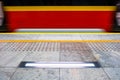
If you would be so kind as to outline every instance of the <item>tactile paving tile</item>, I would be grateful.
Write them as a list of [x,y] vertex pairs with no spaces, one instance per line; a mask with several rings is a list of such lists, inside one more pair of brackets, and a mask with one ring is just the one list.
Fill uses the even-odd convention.
[[85,50],[91,50],[91,48],[84,42],[61,42],[60,45],[60,51],[63,52],[63,51],[66,52],[72,52],[77,51],[77,52]]
[[0,51],[61,51],[62,53],[62,51],[66,52],[70,52],[77,51],[77,52],[87,50],[91,50],[91,49],[86,43],[82,42],[29,42],[31,43],[27,42],[19,42],[21,43],[17,42],[6,42],[2,43],[1,41],[0,46]]
[[116,51],[120,52],[120,42],[94,42],[96,43],[90,42],[0,42],[0,51],[55,51],[68,52],[72,52],[76,51],[76,52],[89,50],[100,51]]
[[78,51],[74,52],[60,52],[61,57],[60,55],[60,61],[67,62],[96,62],[97,60],[94,56],[93,52],[91,51]]
[[0,43],[0,51],[36,51],[34,52],[41,51],[60,51],[60,43],[52,42],[29,42],[31,43],[27,42],[19,42],[21,43],[17,42],[9,42],[7,43]]
[[120,52],[120,42],[116,42],[114,43],[109,43],[107,44],[106,42],[106,47],[110,49],[111,52],[111,50],[114,51]]
[[92,41],[92,43],[90,42],[86,43],[89,45],[89,48],[90,46],[93,51],[115,51],[120,52],[120,42],[97,42],[93,43]]
[[93,50],[94,55],[98,60],[103,67],[107,67],[118,68],[120,67],[120,61],[119,63],[120,59],[119,56],[120,58],[120,43],[116,42],[115,43],[111,42],[103,43],[105,42],[102,43],[96,42],[94,43],[88,43],[88,44],[91,48],[92,52]]

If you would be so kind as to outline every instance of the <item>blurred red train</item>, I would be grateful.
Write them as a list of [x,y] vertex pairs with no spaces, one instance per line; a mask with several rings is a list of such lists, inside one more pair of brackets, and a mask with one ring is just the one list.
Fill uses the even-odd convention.
[[[105,0],[100,1],[92,0],[12,0],[14,1],[7,0],[3,0],[4,4],[5,19],[5,23],[7,26],[8,31],[15,31],[19,29],[58,29],[83,29],[87,28],[92,29],[103,29],[106,31],[111,31],[120,29],[116,25],[117,23],[114,24],[114,20],[116,22],[115,18],[116,2],[113,0],[109,1]],[[114,26],[116,27],[113,27]]]

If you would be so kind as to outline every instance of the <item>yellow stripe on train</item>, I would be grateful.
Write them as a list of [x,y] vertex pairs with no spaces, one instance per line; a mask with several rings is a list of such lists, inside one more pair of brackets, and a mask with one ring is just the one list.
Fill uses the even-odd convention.
[[116,10],[116,6],[4,6],[4,10],[7,11],[115,11]]

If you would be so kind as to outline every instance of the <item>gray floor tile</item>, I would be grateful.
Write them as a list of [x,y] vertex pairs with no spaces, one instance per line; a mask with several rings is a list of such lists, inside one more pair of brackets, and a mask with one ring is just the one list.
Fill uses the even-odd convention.
[[0,80],[10,80],[10,79],[15,71],[15,68],[0,68]]
[[19,68],[21,69],[17,69],[17,70],[11,79],[12,80],[59,80],[59,69],[37,69],[27,68],[29,69],[25,68],[26,69]]
[[26,55],[28,53],[22,52],[14,52],[8,51],[10,52],[6,51],[2,51],[1,53],[0,51],[0,67],[17,67],[19,64],[23,59]]
[[79,52],[75,51],[77,52],[72,51],[70,52],[60,52],[60,61],[67,61],[71,62],[69,61],[73,62],[77,61],[78,62],[93,62],[97,61],[92,52],[90,51],[77,51]]
[[58,42],[59,43],[55,42],[29,42],[31,43],[27,42],[19,42],[21,43],[17,42],[8,42],[10,43],[5,42],[6,44],[6,45],[2,43],[0,43],[0,51],[16,51],[14,52],[19,51],[24,51],[22,52],[29,51],[39,52],[42,51],[48,51],[50,52],[53,51],[51,52],[56,51],[60,51],[60,43]]
[[52,61],[53,62],[59,62],[59,52],[55,51],[57,52],[50,52],[44,51],[42,52],[31,52],[28,56],[27,55],[23,61],[29,61],[42,62],[40,61],[44,62],[48,62]]
[[112,80],[120,80],[120,68],[104,68],[105,71],[111,79]]
[[91,49],[88,45],[87,43],[83,42],[63,42],[61,43],[60,44],[60,51],[68,52],[71,51],[76,51],[76,52],[80,51],[91,50]]
[[[95,52],[94,56],[95,55],[96,55],[98,60],[102,66],[102,67],[106,67],[110,68],[108,67],[113,68],[120,68],[120,64],[119,60],[120,62],[120,57],[119,53],[113,51],[112,53],[111,51],[109,52],[100,51],[98,52],[99,51]],[[97,57],[97,55],[98,55],[98,56]]]
[[63,80],[110,80],[108,76],[105,74],[103,70],[98,68],[90,69],[91,68],[87,69],[88,68],[84,69],[60,69],[60,79]]

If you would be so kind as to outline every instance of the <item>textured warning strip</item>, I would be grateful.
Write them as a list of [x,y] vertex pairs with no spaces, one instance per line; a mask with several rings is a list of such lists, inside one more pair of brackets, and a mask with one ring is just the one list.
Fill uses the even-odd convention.
[[34,52],[41,51],[46,51],[50,52],[59,51],[64,53],[65,51],[66,55],[68,54],[66,52],[74,52],[87,51],[91,51],[91,49],[95,51],[120,51],[120,42],[114,42],[116,43],[112,42],[106,42],[108,43],[104,42],[98,42],[92,43],[94,42],[90,43],[92,42],[29,42],[31,43],[27,42],[19,42],[21,43],[17,42],[4,42],[2,43],[1,41],[0,46],[0,51],[36,51]]
[[120,40],[0,40],[0,42],[120,42]]
[[50,52],[53,51],[51,52],[57,51],[66,52],[70,52],[77,51],[78,52],[84,50],[90,50],[90,48],[87,44],[83,42],[79,43],[65,42],[59,43],[61,42],[30,42],[32,43],[26,42],[20,42],[22,43],[16,42],[7,42],[9,43],[5,42],[4,43],[0,43],[0,51],[36,51],[34,52],[41,51],[46,51]]

